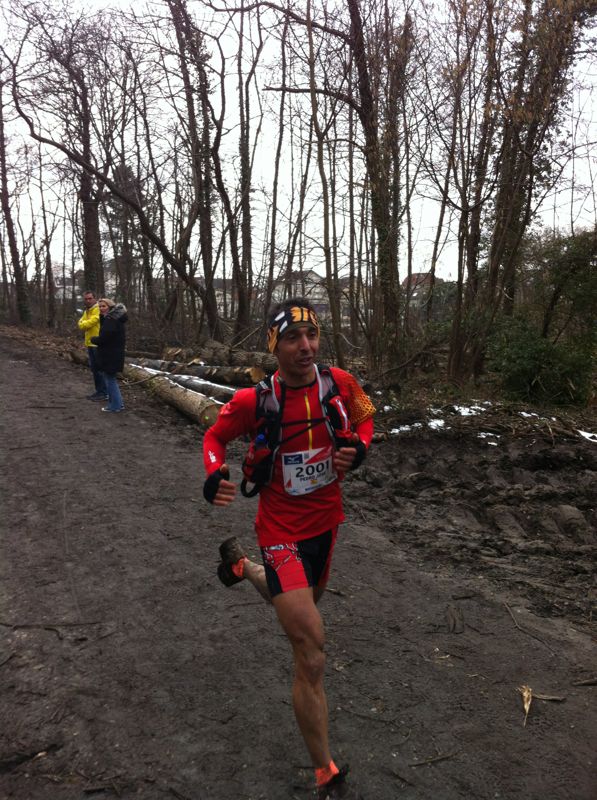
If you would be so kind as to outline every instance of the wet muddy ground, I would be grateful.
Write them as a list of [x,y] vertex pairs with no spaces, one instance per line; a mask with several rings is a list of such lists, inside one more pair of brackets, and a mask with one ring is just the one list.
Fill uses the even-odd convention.
[[[34,800],[100,798],[289,800],[310,797],[311,776],[306,753],[294,724],[290,702],[291,661],[273,613],[247,584],[225,590],[214,575],[219,541],[234,532],[255,552],[252,525],[254,501],[240,500],[224,511],[207,506],[201,497],[200,430],[149,396],[143,386],[124,386],[126,414],[112,416],[84,398],[92,390],[90,374],[11,328],[0,331],[0,380],[2,517],[0,527],[0,797]],[[342,528],[328,593],[322,604],[328,639],[327,686],[334,757],[349,764],[366,800],[593,799],[597,794],[594,741],[597,728],[597,663],[595,641],[596,485],[597,445],[559,423],[534,422],[498,408],[465,421],[446,408],[444,428],[415,427],[373,447],[366,464],[345,483],[347,522]],[[534,694],[526,723],[519,687],[526,685]],[[389,430],[400,422],[381,413],[378,427]],[[231,447],[236,475],[244,444]]]

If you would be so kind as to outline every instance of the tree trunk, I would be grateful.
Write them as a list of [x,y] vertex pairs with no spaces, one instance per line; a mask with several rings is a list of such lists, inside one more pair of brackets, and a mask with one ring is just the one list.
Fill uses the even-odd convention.
[[322,211],[323,223],[323,247],[325,263],[326,285],[330,308],[332,325],[332,333],[336,357],[339,367],[344,368],[344,360],[341,336],[339,302],[337,284],[334,280],[332,261],[332,244],[330,240],[330,193],[327,174],[325,170],[324,153],[325,136],[319,123],[315,79],[315,56],[313,40],[311,13],[311,5],[310,0],[307,5],[307,29],[309,44],[309,71],[311,111],[317,147],[317,160],[322,192],[323,207]]
[[1,204],[7,235],[15,285],[17,309],[19,319],[23,324],[31,325],[31,312],[26,280],[25,267],[21,265],[20,258],[10,203],[6,154],[6,143],[4,125],[4,104],[2,94],[6,82],[0,81],[0,186]]

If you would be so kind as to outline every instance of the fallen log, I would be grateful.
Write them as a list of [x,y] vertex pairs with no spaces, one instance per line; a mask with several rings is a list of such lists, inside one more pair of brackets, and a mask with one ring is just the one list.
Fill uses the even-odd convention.
[[199,359],[209,364],[221,364],[231,366],[250,366],[259,367],[269,374],[273,373],[277,368],[277,359],[272,353],[239,350],[215,341],[209,341],[194,349],[169,347],[164,349],[162,356],[164,360],[177,360],[185,362],[189,362]]
[[271,374],[277,369],[278,363],[276,357],[270,353],[254,351],[245,351],[230,349],[229,362],[232,365],[251,365],[262,368],[267,374]]
[[127,354],[125,358],[125,363],[141,366],[161,372],[175,372],[178,368],[182,366],[181,362],[161,359],[154,357],[139,357]]
[[222,386],[205,381],[199,378],[186,375],[181,375],[170,373],[164,373],[164,376],[175,383],[219,402],[224,403],[228,402],[235,393],[235,388],[228,386]]
[[[191,390],[172,382],[168,376],[156,374],[154,378],[150,383],[152,393],[179,410],[189,418],[203,427],[209,427],[214,424],[222,407],[222,403],[218,402],[212,398]],[[147,371],[140,367],[135,367],[131,365],[125,365],[123,374],[127,377],[136,380],[145,380],[148,376]]]
[[200,378],[209,378],[215,383],[223,383],[231,385],[244,387],[254,385],[265,378],[266,374],[261,368],[253,366],[234,367],[228,366],[210,366],[191,362],[187,363],[162,359],[127,359],[128,364],[132,362],[138,365],[165,372],[188,375]]
[[165,347],[162,352],[162,358],[165,360],[175,360],[183,362],[188,362],[192,360],[200,359],[207,363],[224,364],[228,364],[229,354],[229,347],[220,343],[210,342],[205,345],[197,346],[193,348],[185,347]]
[[208,378],[218,383],[225,383],[234,386],[251,386],[257,384],[266,377],[266,372],[258,366],[214,366],[189,363],[190,364],[184,365],[184,373],[201,378]]
[[236,387],[215,384],[206,380],[188,375],[179,375],[178,373],[163,371],[155,368],[146,364],[139,364],[131,359],[129,366],[133,367],[137,366],[147,372],[147,378],[144,380],[149,380],[156,375],[161,375],[167,378],[173,382],[191,390],[212,398],[220,402],[225,403],[229,401],[237,389]]
[[[203,427],[210,427],[217,419],[222,404],[209,397],[173,383],[168,377],[158,374],[151,376],[143,368],[125,364],[123,372],[124,376],[135,381],[144,381],[154,394],[165,402],[174,407],[186,416]],[[71,360],[79,364],[87,365],[88,361],[86,352],[78,349],[72,349],[70,353]]]

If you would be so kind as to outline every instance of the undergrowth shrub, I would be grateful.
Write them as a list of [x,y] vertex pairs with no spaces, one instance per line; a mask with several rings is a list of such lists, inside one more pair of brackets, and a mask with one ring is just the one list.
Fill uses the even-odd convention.
[[586,340],[553,342],[543,337],[527,320],[520,318],[509,318],[500,321],[496,327],[488,348],[488,367],[499,374],[503,390],[511,399],[559,404],[587,404],[590,395],[593,366],[593,343]]

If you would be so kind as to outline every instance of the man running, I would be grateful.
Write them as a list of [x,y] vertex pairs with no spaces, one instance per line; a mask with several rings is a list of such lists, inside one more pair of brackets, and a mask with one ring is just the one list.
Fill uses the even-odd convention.
[[220,547],[221,562],[218,568],[219,579],[228,587],[246,578],[271,603],[290,642],[294,657],[294,678],[292,694],[295,717],[313,763],[318,800],[363,800],[357,790],[347,780],[347,768],[339,770],[332,758],[328,740],[328,711],[324,685],[324,626],[316,605],[326,588],[339,523],[344,520],[340,484],[343,474],[361,464],[373,434],[373,405],[351,374],[336,368],[318,368],[316,361],[320,338],[319,322],[311,304],[296,298],[279,305],[271,314],[268,332],[268,349],[277,356],[278,366],[268,390],[260,392],[254,388],[238,390],[204,437],[204,464],[208,476],[203,490],[207,500],[217,506],[228,506],[236,496],[236,485],[229,480],[229,471],[225,461],[226,443],[248,433],[255,439],[245,464],[257,465],[263,453],[274,452],[272,478],[261,488],[255,526],[264,566],[249,560],[237,538],[227,539]]

